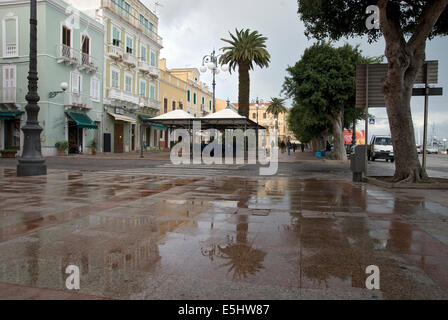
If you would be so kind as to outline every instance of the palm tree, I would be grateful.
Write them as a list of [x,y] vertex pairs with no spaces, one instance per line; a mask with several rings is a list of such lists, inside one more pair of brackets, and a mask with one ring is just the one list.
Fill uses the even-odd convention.
[[278,133],[278,115],[282,113],[285,114],[289,111],[288,110],[284,105],[284,103],[285,99],[277,98],[271,98],[271,101],[268,103],[270,104],[267,110],[266,111],[274,116],[276,120],[276,129]]
[[224,52],[219,60],[220,64],[229,64],[230,72],[235,70],[236,66],[238,66],[239,78],[239,95],[238,99],[239,107],[239,113],[245,117],[249,116],[250,79],[249,75],[249,71],[254,69],[253,62],[260,67],[268,67],[270,62],[270,55],[266,48],[265,42],[268,40],[256,31],[251,32],[249,29],[239,31],[235,28],[236,36],[229,32],[231,39],[232,40],[222,39],[221,40],[230,44],[231,45],[220,49]]

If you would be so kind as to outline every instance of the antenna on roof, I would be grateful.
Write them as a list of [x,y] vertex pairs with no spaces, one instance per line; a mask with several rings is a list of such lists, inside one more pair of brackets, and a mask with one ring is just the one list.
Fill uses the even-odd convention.
[[157,15],[157,7],[163,7],[163,6],[160,2],[156,1],[154,5],[155,9],[154,10],[155,15]]

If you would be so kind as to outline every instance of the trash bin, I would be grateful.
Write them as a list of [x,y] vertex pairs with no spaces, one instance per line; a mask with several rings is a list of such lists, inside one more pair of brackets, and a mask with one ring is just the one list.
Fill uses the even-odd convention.
[[366,171],[366,146],[362,145],[361,145],[354,147],[353,153],[350,155],[350,159],[351,163],[350,164],[351,170],[353,173],[353,181],[356,182],[362,182],[363,180],[363,175]]

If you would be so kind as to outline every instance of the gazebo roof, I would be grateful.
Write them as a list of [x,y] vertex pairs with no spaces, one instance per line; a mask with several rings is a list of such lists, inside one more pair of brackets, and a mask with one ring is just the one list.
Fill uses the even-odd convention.
[[191,119],[195,119],[195,118],[183,110],[178,109],[159,116],[151,119],[154,121],[155,120],[180,120]]
[[201,118],[203,119],[245,119],[245,117],[240,115],[236,112],[229,108],[225,108],[227,109],[224,109],[215,113],[214,113]]

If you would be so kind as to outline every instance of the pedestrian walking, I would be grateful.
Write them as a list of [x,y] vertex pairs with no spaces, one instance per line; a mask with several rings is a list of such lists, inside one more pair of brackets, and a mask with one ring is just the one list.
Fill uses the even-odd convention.
[[297,144],[295,143],[293,143],[292,148],[293,148],[293,152],[295,153],[297,148]]
[[285,151],[285,142],[283,141],[281,141],[281,152],[284,153]]
[[303,154],[305,149],[305,144],[303,143],[301,143],[301,150]]
[[287,143],[288,156],[292,155],[291,154],[291,143],[289,140]]

